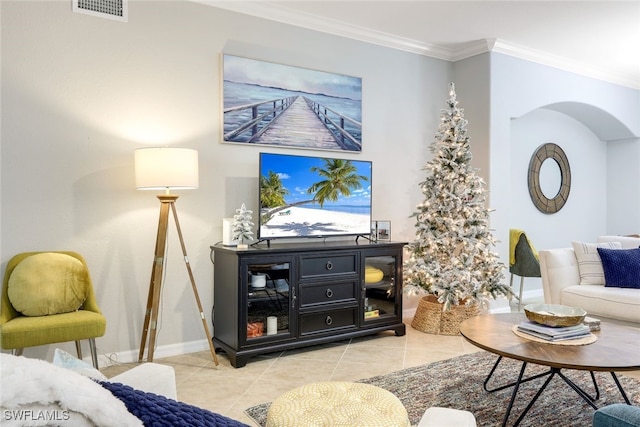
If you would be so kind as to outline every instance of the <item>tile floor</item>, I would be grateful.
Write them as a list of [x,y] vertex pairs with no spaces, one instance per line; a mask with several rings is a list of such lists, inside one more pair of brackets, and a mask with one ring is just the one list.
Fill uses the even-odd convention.
[[[219,366],[214,365],[209,351],[194,353],[154,360],[157,363],[167,364],[175,367],[178,397],[181,401],[216,412],[251,425],[256,425],[243,411],[254,405],[270,401],[284,392],[306,383],[320,381],[354,381],[452,357],[479,350],[459,336],[443,336],[426,334],[410,327],[411,319],[404,321],[407,325],[407,335],[397,338],[393,332],[386,332],[373,336],[342,341],[335,343],[253,357],[244,368],[233,368],[224,353],[218,354]],[[104,368],[102,373],[110,377],[130,368],[136,364],[123,364]]]
[[[478,351],[478,349],[459,336],[447,336],[426,334],[410,327],[411,319],[405,319],[407,334],[398,338],[391,332],[319,346],[269,354],[252,358],[245,367],[236,369],[231,366],[224,353],[218,354],[219,366],[214,365],[210,353],[206,351],[155,360],[156,363],[168,364],[175,368],[178,397],[181,401],[216,412],[251,425],[256,425],[243,411],[254,405],[271,401],[283,392],[309,382],[334,380],[339,381],[353,381]],[[130,368],[136,364],[121,364],[102,369],[106,376],[110,377]],[[518,308],[512,303],[512,312]],[[640,379],[640,372],[635,372],[636,376]]]

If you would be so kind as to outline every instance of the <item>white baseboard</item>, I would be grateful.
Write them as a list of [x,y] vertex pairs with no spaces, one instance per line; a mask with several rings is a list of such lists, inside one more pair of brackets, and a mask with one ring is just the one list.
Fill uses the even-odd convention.
[[[157,346],[154,352],[154,360],[156,359],[180,355],[202,351],[209,350],[209,346],[206,339],[200,340],[161,346]],[[138,361],[139,349],[132,350],[107,354],[101,354],[98,356],[100,368],[122,363],[133,363]],[[145,352],[143,361],[146,361],[147,355],[147,350]],[[90,364],[90,357],[88,361]]]

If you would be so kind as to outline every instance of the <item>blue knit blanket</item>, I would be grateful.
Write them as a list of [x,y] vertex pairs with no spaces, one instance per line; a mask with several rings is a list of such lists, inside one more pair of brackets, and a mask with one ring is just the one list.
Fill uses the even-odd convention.
[[243,423],[209,411],[155,394],[141,391],[123,384],[104,381],[99,383],[125,404],[129,412],[141,420],[146,427],[198,427],[202,426],[213,427],[250,427]]

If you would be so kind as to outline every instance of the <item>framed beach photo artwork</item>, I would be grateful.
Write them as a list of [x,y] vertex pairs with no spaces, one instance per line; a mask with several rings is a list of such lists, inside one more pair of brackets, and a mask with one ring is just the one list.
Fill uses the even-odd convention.
[[271,146],[354,152],[362,152],[362,78],[354,77],[223,54],[223,142],[252,145]]

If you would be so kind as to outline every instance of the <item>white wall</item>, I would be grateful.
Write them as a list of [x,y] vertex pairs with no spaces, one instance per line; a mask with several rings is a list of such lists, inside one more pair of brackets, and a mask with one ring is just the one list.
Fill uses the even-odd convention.
[[463,110],[465,117],[468,121],[468,134],[473,157],[472,164],[489,187],[490,183],[490,172],[489,145],[491,136],[490,121],[491,110],[490,105],[490,58],[488,54],[478,55],[456,62],[454,66],[454,79],[458,96],[459,105]]
[[640,138],[612,141],[607,144],[607,234],[640,234]]
[[[394,241],[412,238],[413,222],[409,217],[421,196],[418,184],[424,177],[421,168],[428,158],[428,145],[434,135],[447,94],[451,65],[446,62],[258,19],[190,2],[129,2],[129,23],[123,23],[72,13],[69,2],[1,2],[2,23],[2,141],[1,242],[2,273],[10,257],[21,251],[71,249],[85,254],[94,280],[98,301],[108,320],[106,336],[97,341],[101,355],[132,350],[128,357],[137,357],[151,270],[159,206],[153,192],[135,191],[133,179],[133,152],[138,147],[165,145],[196,148],[200,156],[200,189],[180,193],[177,208],[189,256],[207,318],[211,320],[213,267],[209,258],[209,246],[221,240],[222,217],[230,216],[243,201],[254,210],[257,203],[257,166],[259,150],[319,154],[309,150],[270,149],[220,143],[220,56],[222,52],[280,63],[363,77],[363,153],[349,156],[374,161],[374,217],[391,221]],[[174,229],[170,222],[169,254],[156,356],[207,347]],[[27,356],[51,357],[54,346],[24,350]],[[73,353],[71,344],[62,346]]]
[[[602,163],[607,154],[607,143],[599,140],[591,131],[578,121],[561,113],[544,109],[538,109],[512,120],[511,127],[510,176],[511,200],[509,214],[509,220],[512,228],[524,229],[537,249],[558,247],[561,242],[557,239],[571,236],[572,240],[593,241],[599,235],[606,234],[607,205],[606,201],[607,185],[607,172]],[[539,211],[532,203],[527,186],[528,170],[531,157],[538,147],[546,143],[555,143],[563,149],[569,161],[571,173],[571,187],[569,197],[563,208],[555,214],[546,214]],[[564,246],[570,246],[570,240],[564,242]],[[553,199],[554,193],[547,196]]]

